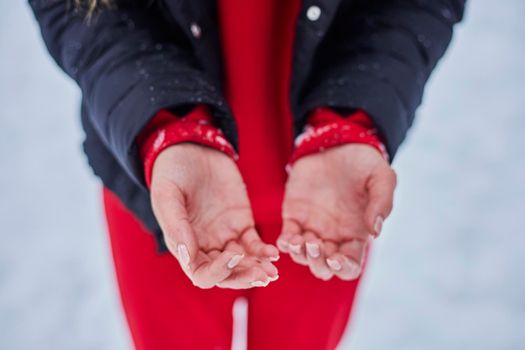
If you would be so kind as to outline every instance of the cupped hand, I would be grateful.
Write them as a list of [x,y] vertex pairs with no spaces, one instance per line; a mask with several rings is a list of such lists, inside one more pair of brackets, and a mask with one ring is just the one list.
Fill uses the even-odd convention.
[[296,161],[290,171],[283,204],[283,229],[277,243],[280,250],[289,254],[295,262],[308,266],[313,274],[320,279],[327,280],[335,276],[345,280],[354,280],[360,275],[368,241],[371,236],[377,237],[380,233],[383,222],[391,212],[396,181],[395,173],[377,150],[366,144],[347,144],[332,148],[320,153],[305,156]]
[[203,288],[219,287],[237,289],[266,286],[269,282],[277,279],[278,271],[271,261],[278,260],[279,252],[275,246],[264,243],[256,232],[252,213],[246,190],[237,166],[231,158],[220,152],[208,147],[190,143],[182,143],[169,147],[160,153],[154,163],[151,186],[151,199],[154,212],[163,232],[168,249],[178,260],[184,272],[196,286]]

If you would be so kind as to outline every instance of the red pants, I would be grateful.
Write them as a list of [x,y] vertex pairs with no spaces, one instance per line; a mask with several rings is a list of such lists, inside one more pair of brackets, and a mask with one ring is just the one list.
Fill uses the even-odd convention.
[[[248,299],[248,348],[269,350],[290,349],[312,350],[335,349],[347,325],[357,285],[357,281],[347,282],[335,278],[327,282],[314,278],[306,267],[294,264],[286,254],[276,263],[281,278],[267,287],[240,291],[215,288],[204,290],[194,287],[181,270],[175,258],[169,254],[160,255],[156,252],[154,239],[110,191],[104,190],[104,203],[114,262],[121,298],[136,349],[158,350],[171,349],[212,350],[231,349],[232,325],[232,306],[236,298],[243,296]],[[275,242],[280,229],[279,224],[262,224],[258,230],[266,242]]]

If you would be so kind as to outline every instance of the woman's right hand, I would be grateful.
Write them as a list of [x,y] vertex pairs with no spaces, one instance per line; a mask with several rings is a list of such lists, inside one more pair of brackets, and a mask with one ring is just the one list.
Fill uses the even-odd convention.
[[184,272],[196,286],[203,288],[219,287],[237,289],[265,286],[278,278],[278,271],[271,261],[276,261],[280,254],[275,246],[263,243],[255,229],[254,221],[244,182],[234,161],[223,153],[208,147],[191,143],[181,143],[169,147],[160,153],[153,166],[151,186],[151,199],[154,213],[162,229],[167,247],[178,260]]

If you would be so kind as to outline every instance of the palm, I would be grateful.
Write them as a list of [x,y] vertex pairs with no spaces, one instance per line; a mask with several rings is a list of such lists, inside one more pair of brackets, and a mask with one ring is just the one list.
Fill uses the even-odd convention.
[[[182,176],[174,174],[171,175],[179,179],[172,179],[181,185],[185,195],[189,221],[194,230],[200,249],[205,252],[213,250],[222,250],[227,243],[239,239],[242,233],[254,226],[250,205],[241,176],[230,159],[217,152],[206,152],[198,159],[192,159],[191,166],[195,169],[201,170],[185,172]],[[188,153],[181,152],[172,160],[176,164],[184,164],[188,162]]]
[[[300,158],[293,166],[288,179],[283,207],[283,233],[280,240],[282,250],[290,253],[296,262],[309,266],[318,277],[327,279],[332,276],[331,265],[338,269],[348,265],[342,277],[346,279],[356,278],[359,273],[369,235],[375,233],[369,218],[372,212],[377,215],[372,208],[374,181],[379,183],[383,175],[391,180],[393,172],[378,152],[369,146],[352,144],[333,148],[325,152]],[[306,242],[320,247],[320,256],[328,260],[328,265],[318,259],[308,259]],[[390,199],[393,186],[389,187],[382,196]],[[384,210],[383,217],[388,215],[389,210]]]
[[283,206],[285,215],[302,225],[304,229],[314,231],[320,238],[337,242],[354,238],[366,240],[367,234],[363,218],[368,200],[365,184],[370,174],[370,169],[374,166],[370,160],[362,161],[359,150],[353,147],[349,149],[335,148],[324,153],[306,157],[298,161],[293,167],[287,184],[285,201]]
[[[179,244],[182,242],[187,245],[191,259],[185,271],[194,283],[202,287],[210,287],[214,285],[231,288],[248,288],[253,281],[265,281],[276,276],[277,272],[274,266],[264,259],[279,256],[276,248],[262,242],[254,228],[253,217],[243,181],[234,162],[224,154],[209,148],[192,144],[181,144],[171,147],[161,153],[155,162],[152,183],[152,205],[163,230],[168,247],[180,260]],[[242,256],[240,262],[230,271],[224,267],[233,256]]]

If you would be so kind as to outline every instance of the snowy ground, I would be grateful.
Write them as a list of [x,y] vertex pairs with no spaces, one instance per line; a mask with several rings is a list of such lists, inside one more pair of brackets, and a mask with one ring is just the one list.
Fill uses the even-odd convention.
[[[446,350],[465,349],[523,349],[525,345],[525,235],[523,221],[525,210],[525,160],[522,149],[525,145],[525,2],[518,0],[492,1],[472,0],[465,21],[457,31],[454,44],[428,87],[424,105],[419,111],[419,117],[395,164],[400,179],[395,211],[375,249],[361,292],[353,324],[341,349]],[[0,349],[129,349],[130,345],[116,293],[100,207],[99,186],[84,162],[80,147],[82,136],[77,115],[78,92],[74,84],[61,74],[46,54],[24,0],[1,0],[0,5],[0,148],[3,152],[0,173]]]

